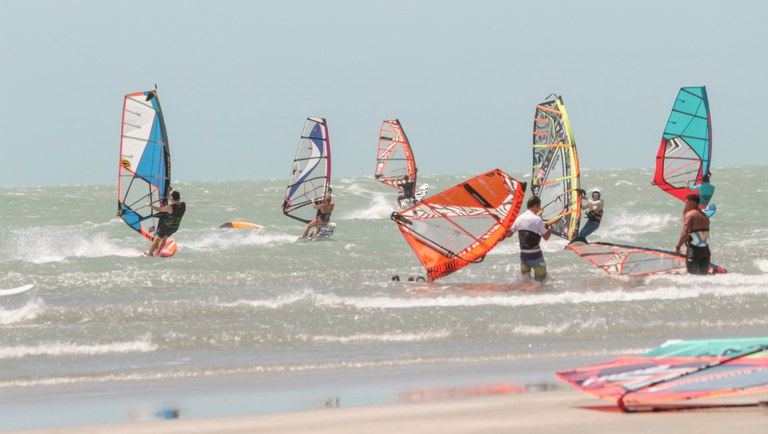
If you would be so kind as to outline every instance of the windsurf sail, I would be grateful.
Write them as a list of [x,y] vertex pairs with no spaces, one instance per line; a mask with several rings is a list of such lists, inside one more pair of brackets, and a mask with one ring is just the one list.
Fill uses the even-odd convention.
[[156,90],[125,95],[123,108],[118,185],[118,208],[117,215],[121,217],[127,225],[152,241],[161,214],[154,212],[147,204],[158,206],[165,205],[170,191],[171,167],[168,139],[163,115]]
[[686,196],[698,192],[689,188],[688,184],[699,185],[702,181],[702,176],[709,173],[712,147],[711,119],[707,95],[705,87],[684,87],[679,91],[663,134],[656,158],[656,166],[653,183],[666,192],[679,199],[684,201]]
[[575,141],[565,106],[561,97],[537,104],[533,129],[533,159],[531,189],[532,193],[541,199],[541,218],[551,226],[552,233],[570,241],[578,236],[580,220],[581,202],[579,193],[580,185],[580,171]]
[[519,212],[525,192],[525,186],[499,169],[495,169],[464,182],[445,191],[424,199],[418,204],[403,211],[393,213],[392,218],[426,270],[429,281],[443,277],[472,263],[480,262],[493,247],[503,239]]
[[396,119],[383,121],[380,131],[380,138],[378,143],[377,160],[375,171],[375,179],[385,184],[403,191],[402,183],[407,182],[416,183],[417,173],[413,152],[407,137],[398,119]]
[[291,168],[287,189],[282,208],[285,215],[305,223],[311,221],[316,215],[316,210],[311,204],[320,201],[330,192],[331,166],[330,146],[327,123],[324,118],[314,117],[309,117],[306,121]]
[[768,392],[768,338],[740,338],[707,340],[671,341],[641,356],[617,358],[609,361],[556,373],[557,377],[577,389],[602,399],[614,401],[625,411],[640,407],[653,407],[654,403],[700,399],[761,392]]
[[[580,241],[575,241],[566,246],[582,258],[586,259],[609,274],[625,276],[642,276],[660,273],[687,273],[685,256],[673,252],[643,247],[598,242],[594,243],[587,243]],[[717,274],[726,273],[725,269],[711,262],[709,270],[709,274]]]

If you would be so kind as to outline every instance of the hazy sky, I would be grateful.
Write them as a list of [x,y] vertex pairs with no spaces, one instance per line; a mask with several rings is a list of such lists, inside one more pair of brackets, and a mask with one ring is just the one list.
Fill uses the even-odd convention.
[[0,146],[4,160],[0,185],[116,183],[123,95],[158,86],[170,138],[174,181],[244,178],[286,178],[306,116],[324,116],[329,122],[334,177],[373,174],[380,122],[399,117],[411,141],[421,173],[476,173],[498,167],[517,177],[530,170],[532,122],[535,106],[552,92],[563,95],[571,118],[583,168],[651,167],[671,107],[680,86],[707,85],[713,120],[713,165],[768,164],[768,144],[758,127],[765,126],[765,102],[768,97],[768,2],[763,0],[525,1],[374,1],[356,0],[296,1],[169,1],[163,0],[84,1],[0,0]]

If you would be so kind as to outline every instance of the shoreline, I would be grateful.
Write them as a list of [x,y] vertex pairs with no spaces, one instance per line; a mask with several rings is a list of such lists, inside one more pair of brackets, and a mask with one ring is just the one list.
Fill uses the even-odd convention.
[[646,433],[650,431],[684,433],[724,431],[731,432],[737,429],[764,429],[768,414],[768,408],[717,409],[626,414],[621,412],[611,403],[594,399],[576,391],[559,390],[553,391],[483,396],[455,400],[411,403],[355,408],[340,408],[273,414],[201,419],[183,419],[173,420],[16,431],[8,432],[22,434],[72,434],[76,433],[103,434],[188,434],[283,433],[390,433],[398,431],[412,433],[506,433],[510,432],[539,433],[564,433],[575,434],[601,432]]

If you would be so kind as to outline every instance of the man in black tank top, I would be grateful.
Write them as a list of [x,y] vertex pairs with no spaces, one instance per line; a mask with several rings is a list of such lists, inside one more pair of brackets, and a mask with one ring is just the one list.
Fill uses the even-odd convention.
[[180,193],[174,190],[171,195],[171,204],[158,207],[151,204],[148,205],[155,211],[161,213],[165,213],[160,217],[152,244],[149,250],[146,254],[148,256],[156,256],[166,241],[168,237],[174,233],[179,229],[182,218],[186,210],[186,203],[180,201]]

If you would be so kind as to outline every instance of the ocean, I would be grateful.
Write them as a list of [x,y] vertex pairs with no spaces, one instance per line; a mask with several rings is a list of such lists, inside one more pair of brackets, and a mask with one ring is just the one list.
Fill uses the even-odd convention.
[[[534,291],[518,277],[518,248],[514,237],[501,243],[483,260],[434,283],[406,281],[425,272],[389,217],[396,204],[396,192],[368,177],[334,178],[336,234],[328,241],[295,242],[304,227],[281,213],[284,179],[173,183],[188,206],[181,229],[175,236],[179,252],[171,259],[141,257],[150,244],[116,217],[116,185],[0,187],[0,289],[34,283],[34,289],[21,295],[0,298],[0,428],[33,428],[149,419],[177,409],[181,417],[201,417],[394,402],[416,390],[502,383],[557,388],[554,371],[623,354],[638,354],[671,339],[766,336],[768,332],[768,210],[767,166],[713,167],[717,211],[711,226],[712,261],[728,269],[728,274],[715,276],[662,275],[632,279],[611,277],[565,248],[566,241],[554,238],[542,243],[551,279]],[[683,203],[651,186],[652,169],[583,170],[582,187],[600,187],[606,204],[603,225],[589,239],[673,250],[680,234]],[[423,175],[433,194],[475,175]],[[220,223],[241,219],[265,226],[261,231],[219,229]],[[515,178],[528,182],[530,176],[509,172]]]

